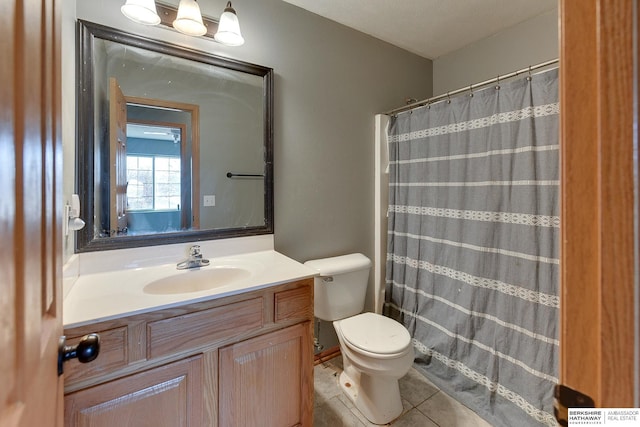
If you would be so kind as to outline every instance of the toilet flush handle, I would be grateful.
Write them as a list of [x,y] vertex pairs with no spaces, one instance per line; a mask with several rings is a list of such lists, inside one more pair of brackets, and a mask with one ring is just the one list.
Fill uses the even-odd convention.
[[334,281],[332,280],[334,280],[332,276],[323,276],[322,278],[323,282],[329,283]]

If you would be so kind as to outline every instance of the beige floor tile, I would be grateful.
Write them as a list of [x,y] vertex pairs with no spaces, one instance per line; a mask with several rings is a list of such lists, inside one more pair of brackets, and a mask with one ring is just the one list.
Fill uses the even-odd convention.
[[[360,411],[356,409],[354,403],[342,392],[338,397],[343,403],[347,407],[351,410],[366,427],[373,427],[378,426],[370,422]],[[402,398],[403,410],[399,418],[401,417],[413,408],[413,407],[409,402]]]
[[365,427],[365,424],[349,409],[342,403],[338,397],[333,397],[325,403],[314,408],[314,427]]
[[406,399],[412,406],[417,406],[433,395],[438,392],[438,388],[412,367],[407,374],[399,380],[400,391],[402,398]]
[[488,423],[468,408],[449,396],[441,390],[416,408],[436,423],[439,427],[492,427]]
[[324,363],[323,364],[319,364],[314,367],[314,372],[315,406],[325,403],[332,398],[342,394],[338,383],[338,379],[340,371],[332,363]]
[[[400,387],[403,405],[403,414],[396,420],[389,425],[393,427],[491,427],[487,423],[469,409],[439,390],[419,372],[412,367],[408,374],[400,380]],[[314,427],[375,427],[354,406],[340,388],[338,379],[342,369],[342,360],[340,356],[318,365],[314,369],[314,385],[315,391],[314,414]]]
[[416,409],[412,409],[390,425],[393,427],[438,427],[438,425]]

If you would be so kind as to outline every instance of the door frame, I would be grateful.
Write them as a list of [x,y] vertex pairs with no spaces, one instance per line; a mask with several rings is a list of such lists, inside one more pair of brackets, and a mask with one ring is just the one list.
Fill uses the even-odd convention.
[[[200,122],[199,105],[167,100],[163,100],[140,97],[128,96],[124,96],[128,104],[133,104],[153,108],[160,108],[190,113],[191,122],[190,123],[191,131],[189,135],[190,141],[190,153],[187,153],[186,144],[181,143],[181,156],[184,170],[184,166],[185,162],[189,161],[189,175],[191,205],[190,214],[190,222],[186,218],[182,218],[183,225],[188,222],[191,229],[200,229],[200,223],[200,147]],[[132,119],[128,119],[129,122],[145,123],[143,121]],[[186,176],[183,176],[183,183]],[[185,213],[184,208],[181,212]]]
[[562,383],[592,397],[598,407],[632,407],[638,405],[638,397],[634,396],[637,377],[635,365],[636,291],[634,272],[636,257],[634,247],[637,231],[634,227],[634,135],[633,62],[633,2],[628,0],[560,0],[560,25],[561,183],[562,189],[561,212],[561,268],[560,379]]
[[[180,146],[181,180],[181,198],[180,221],[181,229],[190,229],[195,226],[192,224],[195,217],[192,213],[192,208],[193,202],[192,197],[192,176],[197,176],[191,172],[192,164],[191,152],[187,149],[185,141],[187,133],[187,129],[184,123],[148,120],[130,119],[126,123],[154,126],[155,127],[180,129],[180,134],[181,142]],[[199,164],[199,159],[195,158],[193,164]],[[196,225],[199,227],[199,220]],[[185,209],[186,205],[189,208]]]

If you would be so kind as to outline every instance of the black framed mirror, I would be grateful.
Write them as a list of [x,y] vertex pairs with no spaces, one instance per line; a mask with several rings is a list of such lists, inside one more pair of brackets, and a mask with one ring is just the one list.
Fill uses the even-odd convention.
[[77,113],[76,180],[86,227],[77,233],[76,252],[115,249],[273,233],[273,69],[221,57],[80,20],[78,24],[77,75]]

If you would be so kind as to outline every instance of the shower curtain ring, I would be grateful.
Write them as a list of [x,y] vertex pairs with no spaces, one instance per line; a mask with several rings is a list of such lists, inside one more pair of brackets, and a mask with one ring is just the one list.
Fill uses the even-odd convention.
[[531,81],[532,80],[531,69],[531,65],[529,65],[528,70],[528,72],[527,81]]
[[447,104],[450,104],[451,102],[450,95],[448,91],[447,93]]
[[500,76],[499,74],[496,78],[496,83],[497,83],[495,87],[496,90],[499,90],[500,88]]
[[474,85],[470,84],[469,88],[470,94],[469,92],[469,97],[473,97],[474,96],[473,91],[473,86]]

